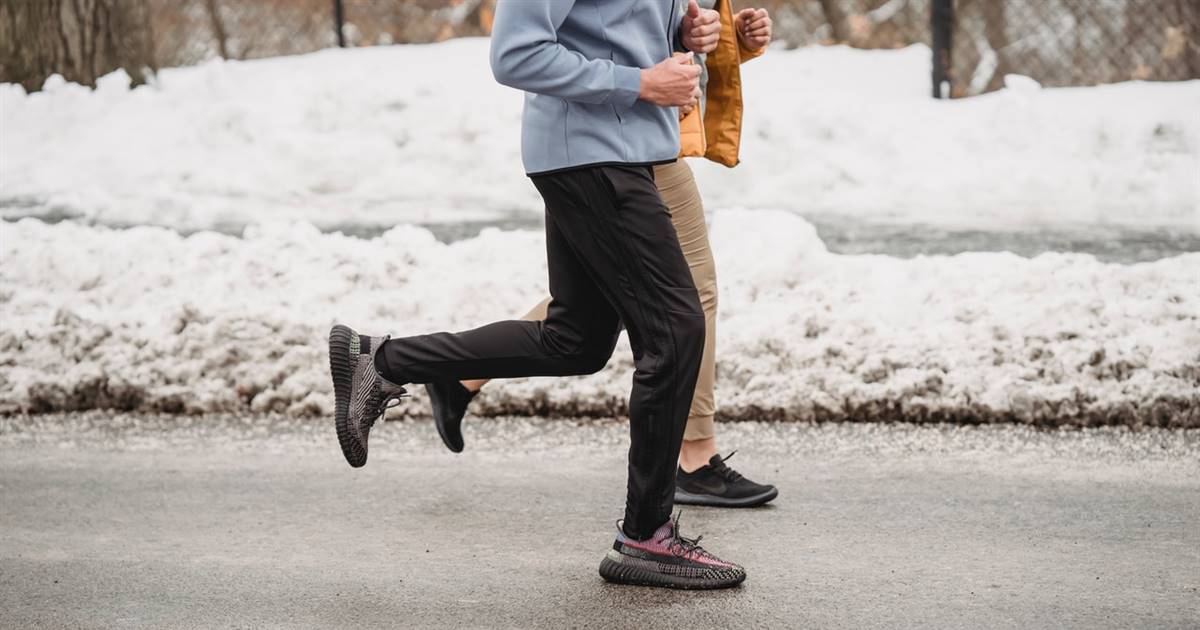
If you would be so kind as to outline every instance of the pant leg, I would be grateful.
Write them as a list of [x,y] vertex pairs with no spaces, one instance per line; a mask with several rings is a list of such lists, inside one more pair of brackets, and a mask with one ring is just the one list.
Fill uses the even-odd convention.
[[[715,263],[709,241],[702,201],[692,171],[683,159],[672,163],[654,167],[654,178],[661,197],[669,212],[678,237],[683,254],[689,266],[705,316],[705,342],[699,374],[684,434],[685,442],[715,438],[715,363],[716,327],[718,296]],[[526,318],[545,319],[549,302],[548,298],[532,309]]]
[[548,314],[548,310],[551,298],[546,298],[541,302],[534,306],[522,319],[539,319],[544,320]]
[[703,205],[692,171],[683,159],[670,164],[656,166],[654,170],[655,180],[661,196],[670,213],[682,250],[697,288],[705,319],[705,342],[699,374],[684,434],[685,441],[714,438],[716,321],[718,300],[715,263],[709,241]]
[[[618,314],[628,333],[636,365],[629,405],[631,437],[625,528],[626,534],[643,540],[669,518],[673,508],[675,469],[704,347],[704,315],[697,292],[668,212],[652,179],[650,167],[598,167],[532,178],[547,204],[548,212]],[[555,317],[555,303],[551,302],[548,319]]]
[[551,299],[545,321],[502,321],[460,333],[439,333],[392,339],[383,344],[376,356],[376,367],[385,378],[399,384],[531,376],[561,376],[593,373],[603,368],[612,354],[620,330],[616,312],[591,278],[548,213],[546,223],[546,243]]
[[533,177],[547,207],[547,246],[552,298],[545,321],[504,321],[470,331],[394,339],[384,343],[375,361],[384,376],[398,383],[584,373],[597,370],[611,354],[620,321],[628,330],[636,369],[629,404],[631,432],[625,532],[640,540],[648,537],[669,518],[673,507],[675,474],[682,436],[703,350],[705,316],[668,213],[653,182],[650,167],[593,167]]

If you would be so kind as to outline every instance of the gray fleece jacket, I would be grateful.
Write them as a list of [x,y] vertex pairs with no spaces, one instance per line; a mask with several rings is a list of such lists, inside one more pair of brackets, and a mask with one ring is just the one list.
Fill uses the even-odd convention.
[[522,155],[525,171],[531,175],[597,164],[653,164],[674,161],[679,151],[677,110],[638,100],[641,72],[671,56],[686,4],[678,0],[499,0],[493,25],[490,55],[491,66],[497,82],[526,92],[522,126]]

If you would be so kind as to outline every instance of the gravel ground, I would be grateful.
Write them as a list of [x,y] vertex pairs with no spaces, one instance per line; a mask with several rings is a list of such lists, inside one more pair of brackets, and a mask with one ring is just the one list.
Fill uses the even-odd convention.
[[621,510],[627,429],[618,421],[521,419],[477,421],[468,428],[465,454],[445,452],[428,421],[387,422],[372,434],[372,461],[358,472],[344,466],[329,425],[279,416],[137,416],[97,413],[0,418],[0,626],[5,627],[744,627],[1200,627],[1200,430],[1045,430],[1016,426],[737,423],[720,426],[722,446],[740,449],[732,464],[756,479],[778,483],[782,496],[768,508],[744,511],[684,509],[684,533],[705,535],[706,548],[746,565],[751,577],[741,589],[717,593],[683,593],[606,585],[595,572]]

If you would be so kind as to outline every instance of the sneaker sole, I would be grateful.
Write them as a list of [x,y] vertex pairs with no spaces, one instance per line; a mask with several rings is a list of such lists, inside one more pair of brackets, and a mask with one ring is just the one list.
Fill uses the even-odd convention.
[[758,495],[734,499],[713,495],[690,493],[677,488],[675,494],[675,504],[733,508],[745,508],[756,507],[768,503],[778,496],[778,489],[773,487],[771,489]]
[[622,563],[619,559],[621,554],[611,549],[600,564],[599,573],[604,580],[613,583],[638,586],[656,587],[687,590],[715,590],[735,587],[744,582],[746,576],[743,571],[735,577],[724,579],[702,578],[691,578],[666,574]]
[[335,425],[338,439],[343,455],[351,467],[361,467],[366,464],[367,455],[366,450],[361,446],[349,424],[349,413],[353,373],[353,369],[350,358],[350,345],[355,333],[349,328],[343,325],[336,325],[330,330],[329,341],[329,350],[330,368],[335,396]]

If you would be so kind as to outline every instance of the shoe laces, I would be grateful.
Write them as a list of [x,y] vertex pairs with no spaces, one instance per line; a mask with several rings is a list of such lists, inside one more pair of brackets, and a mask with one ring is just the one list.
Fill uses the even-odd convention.
[[[664,543],[667,548],[674,556],[684,558],[691,554],[709,558],[714,557],[699,545],[704,536],[700,535],[693,539],[685,537],[679,534],[679,521],[681,514],[681,510],[670,520],[671,528],[666,536],[656,542]],[[617,519],[616,524],[618,532],[624,535],[623,519]]]
[[403,387],[398,387],[399,391],[387,395],[383,395],[383,382],[381,378],[377,384],[377,390],[376,395],[380,397],[379,401],[375,405],[377,412],[373,417],[365,420],[364,424],[369,428],[373,427],[376,421],[383,419],[387,410],[395,407],[402,403],[402,399],[410,396]]
[[734,450],[727,455],[723,456],[719,464],[715,465],[710,465],[711,470],[717,475],[730,482],[738,482],[744,477],[725,463],[736,454],[737,450]]
[[[410,396],[404,387],[390,384],[380,375],[376,373],[373,395],[376,399],[374,406],[376,413],[364,421],[367,428],[372,428],[376,421],[383,419],[387,410],[395,407],[401,404],[403,398]],[[384,395],[385,384],[390,385],[397,390]],[[373,347],[374,350],[390,339],[390,335],[382,338],[381,342]]]
[[700,535],[693,539],[682,536],[679,532],[679,520],[682,512],[678,512],[672,520],[667,546],[673,555],[685,558],[693,554],[704,556],[709,555],[699,544],[704,536]]

